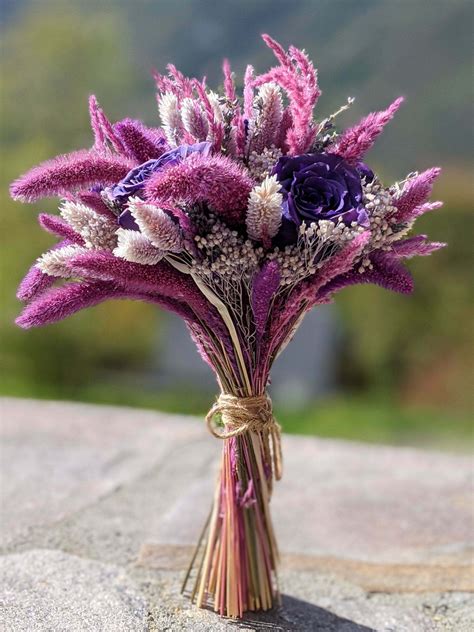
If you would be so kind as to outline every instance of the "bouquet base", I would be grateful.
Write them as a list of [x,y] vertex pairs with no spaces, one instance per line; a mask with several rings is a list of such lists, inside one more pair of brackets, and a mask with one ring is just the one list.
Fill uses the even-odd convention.
[[[279,429],[271,413],[271,402],[266,396],[259,398],[233,399],[242,414],[242,402],[252,401],[253,406],[249,413],[248,406],[240,417],[240,423],[235,424],[235,413],[223,407],[220,399],[208,418],[208,422],[217,412],[222,415],[225,431],[221,434],[211,431],[224,440],[221,468],[216,488],[213,506],[183,585],[183,593],[192,582],[190,598],[199,607],[211,607],[221,615],[240,619],[245,611],[268,610],[280,603],[277,574],[278,552],[269,507],[274,476],[279,479],[281,467]],[[266,411],[270,410],[270,416],[260,415],[262,401]],[[259,415],[255,416],[255,406],[259,407]],[[230,423],[229,416],[234,420]]]

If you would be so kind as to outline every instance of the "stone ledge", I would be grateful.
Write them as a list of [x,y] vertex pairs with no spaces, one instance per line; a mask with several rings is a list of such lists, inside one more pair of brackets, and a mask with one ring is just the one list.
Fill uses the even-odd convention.
[[[135,630],[223,630],[234,627],[245,630],[315,630],[352,632],[368,630],[470,632],[474,627],[472,544],[474,527],[471,459],[447,454],[284,435],[285,472],[283,480],[275,487],[272,509],[282,555],[281,583],[284,593],[282,609],[267,613],[250,615],[239,624],[220,619],[211,612],[198,611],[179,595],[182,572],[209,508],[221,444],[207,435],[203,423],[190,418],[122,408],[26,400],[2,400],[2,520],[5,621],[7,630],[79,630],[83,632]],[[83,578],[76,586],[71,579],[77,571]],[[88,601],[99,604],[92,614]]]

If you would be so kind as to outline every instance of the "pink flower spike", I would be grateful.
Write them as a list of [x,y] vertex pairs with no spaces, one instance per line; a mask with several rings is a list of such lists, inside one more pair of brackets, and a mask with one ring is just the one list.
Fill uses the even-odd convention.
[[82,309],[96,305],[110,298],[126,294],[113,283],[107,282],[82,283],[69,283],[61,287],[53,289],[45,294],[43,294],[26,306],[22,313],[16,320],[16,324],[25,329],[41,326],[62,320]]
[[244,117],[248,120],[252,117],[253,109],[253,105],[254,91],[253,87],[254,73],[254,69],[252,65],[247,65],[244,77]]
[[[22,301],[27,302],[39,296],[52,286],[57,279],[54,277],[43,273],[34,263],[31,267],[21,282],[17,290],[17,298]],[[65,245],[65,241],[60,245]]]
[[135,163],[121,156],[102,155],[92,150],[81,150],[68,154],[59,156],[35,167],[11,184],[10,191],[12,198],[23,202],[34,202],[40,198],[64,195],[76,189],[91,187],[97,184],[101,185],[114,184],[123,178],[133,167]]
[[112,125],[99,105],[95,95],[92,95],[89,99],[89,109],[91,121],[91,126],[93,130],[95,141],[94,148],[100,152],[107,152],[108,150],[106,141],[108,141],[115,151],[122,155],[125,151],[125,149],[120,139],[115,133]]
[[217,120],[215,111],[210,101],[203,84],[196,80],[194,82],[194,87],[201,101],[208,120],[209,128],[213,145],[213,149],[216,153],[221,149],[224,136],[224,128],[222,122]]
[[235,101],[237,97],[234,84],[233,73],[232,74],[230,63],[228,59],[224,59],[222,67],[224,76],[224,86],[226,97],[231,101]]
[[368,268],[362,273],[356,270],[347,272],[336,276],[318,291],[316,299],[316,303],[320,304],[329,302],[334,294],[344,288],[352,285],[363,284],[375,284],[389,290],[403,294],[410,294],[414,288],[414,284],[411,274],[399,260],[397,256],[392,252],[387,252],[378,250],[373,252],[369,257],[373,268]]
[[204,321],[214,313],[205,298],[189,275],[183,275],[164,260],[154,265],[143,265],[126,261],[116,257],[112,253],[105,251],[92,251],[73,257],[70,262],[72,272],[87,278],[106,281],[114,281],[130,291],[150,293],[156,293],[166,297],[177,299],[189,305]]
[[399,96],[386,110],[372,113],[360,121],[357,125],[346,130],[333,146],[328,149],[328,152],[338,154],[348,161],[353,162],[361,159],[366,152],[371,148],[379,134],[382,132],[385,126],[393,117],[405,99]]
[[393,243],[393,254],[400,258],[410,258],[414,256],[428,256],[433,252],[442,248],[446,247],[447,244],[442,242],[429,242],[426,235],[418,235],[411,238]]
[[194,154],[180,164],[169,168],[152,176],[145,187],[145,195],[146,199],[158,205],[175,204],[180,201],[190,204],[201,202],[207,202],[215,211],[223,216],[230,223],[242,223],[245,219],[248,197],[252,188],[253,183],[250,177],[239,164],[221,155],[205,156]]
[[91,126],[93,132],[94,138],[94,148],[98,151],[103,151],[105,148],[105,137],[104,132],[102,126],[100,122],[99,114],[100,108],[97,100],[94,94],[89,97],[89,111]]
[[164,135],[157,133],[157,131],[146,127],[139,120],[125,119],[118,122],[113,126],[115,132],[120,139],[129,157],[141,163],[145,162],[151,159],[157,158],[163,154],[168,148]]
[[310,279],[308,290],[312,298],[311,303],[315,301],[319,291],[322,288],[334,278],[351,270],[357,257],[359,257],[370,238],[370,231],[366,231],[358,235],[336,254],[329,258],[324,263],[316,275],[313,283]]
[[287,67],[291,66],[289,59],[286,52],[282,46],[268,34],[262,34],[261,36],[265,43],[273,52],[275,56],[282,66]]
[[304,51],[291,46],[287,54],[280,44],[267,35],[262,35],[264,41],[271,49],[280,63],[279,67],[272,68],[266,73],[257,77],[253,82],[253,86],[260,86],[266,83],[275,82],[281,86],[288,95],[292,124],[288,129],[285,142],[288,147],[288,154],[296,155],[306,152],[311,146],[316,135],[317,129],[313,123],[313,111],[321,93],[317,81],[317,73],[312,63]]
[[432,207],[425,207],[424,211],[422,206],[427,200],[431,193],[435,181],[441,172],[440,168],[436,167],[427,170],[412,178],[407,181],[401,193],[394,203],[397,208],[396,218],[400,223],[409,221],[426,211],[432,209]]
[[174,83],[177,89],[179,98],[188,97],[192,97],[193,91],[193,78],[188,78],[175,67],[174,64],[169,63],[167,66],[168,73],[170,77]]
[[71,196],[71,201],[79,201],[83,204],[97,213],[101,215],[104,215],[112,219],[117,219],[113,212],[106,206],[101,197],[99,193],[92,191],[81,191],[75,196]]
[[265,331],[271,302],[279,286],[280,280],[279,264],[275,261],[270,261],[263,266],[257,273],[253,280],[251,301],[257,335],[262,336]]
[[48,232],[68,240],[72,243],[80,245],[84,245],[84,241],[80,235],[74,231],[72,227],[64,220],[60,217],[53,215],[42,213],[38,215],[38,220],[41,227]]

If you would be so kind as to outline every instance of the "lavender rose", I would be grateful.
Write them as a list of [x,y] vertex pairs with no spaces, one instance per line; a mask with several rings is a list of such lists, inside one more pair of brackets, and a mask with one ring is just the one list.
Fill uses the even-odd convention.
[[297,226],[305,221],[309,223],[319,220],[343,221],[347,226],[353,222],[365,226],[369,221],[362,203],[362,190],[361,177],[369,180],[373,179],[373,173],[363,164],[352,166],[335,154],[316,153],[318,154],[306,154],[294,157],[284,156],[279,159],[273,171],[281,184],[283,197],[283,218]]
[[130,196],[135,195],[139,195],[145,184],[152,174],[174,165],[178,164],[191,154],[197,152],[207,156],[210,153],[211,143],[207,142],[202,142],[191,145],[182,145],[163,154],[158,158],[149,160],[131,170],[120,182],[113,186],[103,190],[102,196],[107,205],[119,213],[119,223],[122,228],[134,230],[138,230],[138,227],[133,217],[128,209],[122,210]]

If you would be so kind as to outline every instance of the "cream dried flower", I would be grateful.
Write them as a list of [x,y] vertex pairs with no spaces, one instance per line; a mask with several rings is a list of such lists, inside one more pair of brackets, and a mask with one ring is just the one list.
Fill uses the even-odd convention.
[[98,213],[81,203],[70,201],[65,201],[60,208],[60,214],[65,220],[83,239],[86,247],[92,249],[103,249],[112,250],[116,244],[116,233],[117,225],[113,218]]
[[63,246],[63,247],[51,250],[45,253],[37,260],[36,267],[44,273],[50,276],[68,278],[72,277],[72,274],[69,262],[72,257],[87,252],[86,248],[76,245]]
[[158,249],[150,242],[148,238],[138,231],[119,228],[117,231],[118,243],[112,254],[133,263],[149,265],[153,265],[159,262],[164,257],[164,252]]
[[178,224],[171,219],[168,214],[155,205],[144,202],[139,198],[135,197],[129,199],[128,207],[137,223],[140,230],[154,246],[163,251],[180,252],[183,248],[181,232]]
[[159,100],[158,107],[163,129],[170,146],[177,146],[181,130],[182,124],[181,118],[178,106],[178,99],[172,92],[165,92]]
[[246,221],[248,234],[251,239],[258,241],[269,242],[277,233],[281,225],[282,203],[282,195],[280,192],[280,184],[277,180],[276,175],[272,176],[267,176],[260,185],[254,187],[250,193],[248,205]]

